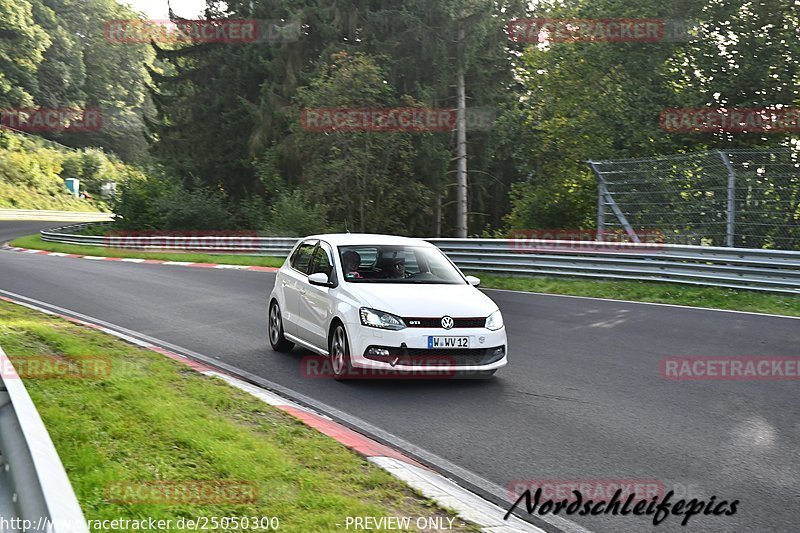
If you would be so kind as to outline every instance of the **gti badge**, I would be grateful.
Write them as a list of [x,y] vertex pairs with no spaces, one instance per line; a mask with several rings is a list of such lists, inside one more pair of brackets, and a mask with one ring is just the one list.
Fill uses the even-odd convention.
[[453,328],[454,324],[454,321],[452,317],[448,316],[444,316],[441,320],[441,324],[444,329],[449,329]]

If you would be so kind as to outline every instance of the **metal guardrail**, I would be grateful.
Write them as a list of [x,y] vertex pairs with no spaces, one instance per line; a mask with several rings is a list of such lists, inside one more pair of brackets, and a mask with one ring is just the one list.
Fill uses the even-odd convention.
[[77,212],[38,210],[10,209],[0,209],[0,220],[31,220],[54,221],[84,221],[88,222],[109,221],[115,216],[111,213],[85,212]]
[[236,253],[286,257],[299,239],[292,237],[262,237],[254,235],[232,236],[222,235],[202,236],[197,236],[189,234],[180,236],[116,235],[100,236],[75,234],[68,232],[81,231],[96,224],[86,223],[66,226],[40,232],[43,241],[68,244],[87,245],[121,249],[159,251],[184,251],[188,250],[212,253]]
[[[800,294],[800,252],[790,251],[663,244],[580,241],[496,239],[441,239],[426,239],[440,248],[463,270],[505,275],[529,275],[563,276],[597,279],[613,279],[655,281]],[[41,232],[43,241],[146,250],[196,250],[217,252],[221,249],[255,255],[286,256],[299,239],[282,237],[160,237],[150,236],[138,237],[76,235],[68,232],[84,229],[87,225],[81,224]]]
[[428,239],[449,256],[461,269],[505,275],[537,275],[667,282],[786,293],[800,294],[800,252],[754,249],[743,249],[646,243],[642,244],[612,242],[542,241],[519,242],[499,239]]
[[60,459],[36,408],[8,358],[0,347],[0,531],[12,533],[40,531],[50,533],[89,533],[88,528],[81,509]]

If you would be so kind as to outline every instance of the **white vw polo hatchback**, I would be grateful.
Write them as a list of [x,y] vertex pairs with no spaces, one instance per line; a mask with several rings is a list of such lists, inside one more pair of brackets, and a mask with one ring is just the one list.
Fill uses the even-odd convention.
[[381,373],[411,375],[462,375],[472,377],[488,377],[507,364],[507,339],[502,316],[496,304],[476,288],[480,279],[465,275],[435,246],[420,239],[368,234],[331,234],[307,237],[298,243],[278,272],[269,301],[269,339],[274,350],[287,351],[298,345],[330,358],[331,373],[338,379]]

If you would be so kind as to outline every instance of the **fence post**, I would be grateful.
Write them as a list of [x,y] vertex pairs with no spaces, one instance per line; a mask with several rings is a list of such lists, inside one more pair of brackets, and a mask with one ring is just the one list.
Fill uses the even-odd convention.
[[[602,235],[600,232],[604,230],[605,226],[605,203],[609,204],[613,212],[628,235],[634,243],[641,243],[640,239],[615,201],[613,197],[609,192],[604,177],[593,160],[586,161],[598,177],[599,184],[598,205],[598,236],[597,240],[602,241]],[[602,214],[602,222],[601,219],[601,212]]]
[[726,240],[726,247],[735,247],[735,197],[736,177],[735,170],[729,159],[728,155],[722,151],[717,151],[728,172],[727,197],[727,206],[726,211],[727,215]]
[[[605,222],[605,196],[604,183],[602,179],[598,179],[597,215],[597,226],[596,241],[602,242],[604,240]],[[599,173],[598,172],[592,160],[587,161],[595,173]]]

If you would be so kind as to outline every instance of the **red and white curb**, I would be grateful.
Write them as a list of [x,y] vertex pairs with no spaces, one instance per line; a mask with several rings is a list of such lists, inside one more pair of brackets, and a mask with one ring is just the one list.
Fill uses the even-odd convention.
[[272,392],[174,352],[117,331],[12,298],[0,296],[0,300],[18,305],[114,336],[134,345],[156,352],[185,365],[198,373],[221,379],[230,385],[250,394],[266,403],[295,417],[305,424],[332,438],[364,457],[371,463],[385,470],[442,507],[453,511],[462,519],[478,525],[482,531],[492,533],[545,533],[544,531],[514,516],[504,521],[505,510],[457,484],[448,478],[428,468],[402,452],[380,443],[341,424],[324,415]]
[[158,264],[172,266],[180,266],[200,268],[228,269],[249,271],[272,272],[279,270],[276,267],[252,266],[209,263],[202,263],[148,259],[127,258],[123,258],[100,256],[93,256],[55,252],[2,245],[0,250],[56,257],[76,258],[89,260],[102,261],[110,261],[145,264]]

